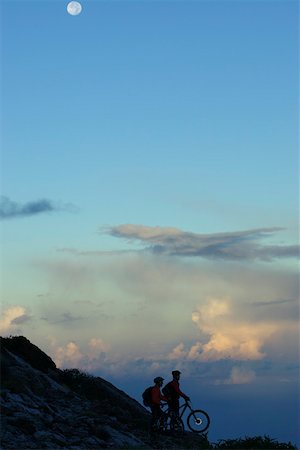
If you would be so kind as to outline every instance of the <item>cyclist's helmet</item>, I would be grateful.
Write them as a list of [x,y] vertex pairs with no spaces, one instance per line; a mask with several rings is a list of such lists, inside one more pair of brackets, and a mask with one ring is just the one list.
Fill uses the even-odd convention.
[[153,380],[155,384],[161,382],[163,382],[165,380],[161,377],[155,377],[157,378],[153,378],[155,379]]
[[172,373],[173,377],[175,375],[176,376],[177,375],[181,375],[181,372],[179,370],[176,370],[172,371]]

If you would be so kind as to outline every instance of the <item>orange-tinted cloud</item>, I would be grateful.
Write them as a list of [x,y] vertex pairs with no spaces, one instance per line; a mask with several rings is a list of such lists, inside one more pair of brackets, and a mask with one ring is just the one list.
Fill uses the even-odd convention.
[[278,324],[265,321],[255,322],[239,317],[234,311],[230,297],[226,297],[218,299],[212,298],[207,300],[205,304],[200,306],[192,314],[192,320],[200,330],[202,334],[208,335],[205,341],[198,341],[185,351],[182,343],[175,347],[169,355],[169,359],[179,359],[183,357],[189,360],[208,361],[215,361],[223,359],[242,360],[259,360],[265,357],[263,347],[265,342],[278,328]]
[[28,316],[24,307],[20,306],[12,306],[3,311],[2,316],[0,319],[0,332],[3,333],[7,333],[11,331],[15,328],[15,326],[28,319]]

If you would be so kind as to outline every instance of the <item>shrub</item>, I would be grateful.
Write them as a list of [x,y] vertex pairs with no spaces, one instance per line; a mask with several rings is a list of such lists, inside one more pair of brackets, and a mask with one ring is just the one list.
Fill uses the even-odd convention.
[[236,449],[240,450],[241,449],[257,450],[264,449],[287,449],[298,450],[295,446],[289,442],[290,443],[281,443],[274,439],[272,439],[268,436],[261,437],[260,435],[255,437],[246,437],[243,439],[235,439],[221,440],[215,445],[214,449],[232,449],[232,450]]

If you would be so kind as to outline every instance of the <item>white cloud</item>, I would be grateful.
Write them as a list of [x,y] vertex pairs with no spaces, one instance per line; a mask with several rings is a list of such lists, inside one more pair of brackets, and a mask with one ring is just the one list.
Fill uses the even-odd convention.
[[0,319],[0,330],[2,333],[6,333],[12,331],[15,327],[15,326],[29,318],[24,307],[18,306],[13,306],[3,311],[2,316]]
[[264,358],[265,354],[263,350],[264,345],[267,340],[279,327],[278,323],[265,321],[255,322],[240,317],[234,311],[230,297],[219,298],[209,298],[206,303],[200,306],[192,314],[192,320],[198,327],[202,334],[207,336],[206,340],[201,341],[199,340],[192,345],[189,350],[184,350],[184,344],[180,343],[168,354],[168,359],[183,359],[201,361],[217,361],[222,359],[243,360],[260,360]]
[[264,357],[263,346],[266,340],[278,329],[278,325],[274,323],[266,321],[254,322],[246,319],[234,313],[231,299],[227,297],[219,299],[208,299],[207,303],[199,307],[192,315],[192,320],[198,326],[201,331],[209,336],[208,341],[204,343],[198,342],[191,347],[188,358],[204,361],[214,361],[227,358],[237,360],[259,360]]
[[227,380],[226,384],[248,384],[254,381],[256,377],[255,373],[253,370],[235,366],[235,367],[232,368],[229,380]]
[[88,344],[89,348],[89,356],[91,357],[95,357],[102,353],[105,353],[109,351],[110,349],[110,345],[106,344],[102,339],[98,338],[91,338]]
[[[64,312],[69,301],[68,310],[72,311],[72,317],[83,317],[85,321],[75,339],[83,356],[76,365],[80,369],[94,373],[105,374],[134,373],[140,376],[147,374],[165,374],[175,367],[194,374],[208,370],[212,373],[210,381],[215,382],[225,366],[224,378],[229,381],[230,367],[240,365],[236,362],[250,360],[254,368],[263,363],[264,357],[272,361],[274,357],[292,361],[296,358],[294,348],[287,353],[296,332],[287,340],[286,330],[291,326],[286,321],[295,321],[296,311],[297,276],[289,270],[282,271],[281,267],[251,266],[244,264],[196,261],[191,259],[182,260],[145,253],[123,255],[116,259],[106,256],[95,259],[87,255],[84,259],[64,254],[61,263],[51,268],[51,283],[55,288],[49,308],[56,312]],[[66,367],[70,367],[71,363],[64,345],[74,339],[74,327],[64,322],[55,321],[55,326],[63,344],[60,361]],[[66,292],[62,311],[60,300],[62,291]],[[69,279],[76,281],[70,287]],[[281,351],[279,356],[278,351],[279,341]],[[276,338],[276,347],[272,344]],[[284,321],[281,316],[284,310]],[[60,284],[55,282],[58,277]]]
[[187,353],[184,349],[184,345],[185,344],[181,343],[178,345],[169,353],[168,358],[169,360],[173,360],[182,359],[186,357]]
[[53,357],[54,361],[58,367],[78,367],[83,358],[83,355],[80,350],[78,345],[77,344],[73,342],[69,342],[65,347],[61,346],[58,347],[54,349],[53,354],[54,352]]
[[70,367],[74,368],[75,367],[83,370],[92,371],[99,366],[100,361],[102,361],[104,356],[110,349],[110,345],[104,342],[102,339],[93,337],[89,340],[87,347],[81,346],[72,341],[63,346],[57,344],[56,338],[51,340],[51,351],[52,357],[58,367],[63,368]]
[[249,384],[255,382],[256,378],[256,375],[254,370],[245,367],[237,366],[233,366],[231,369],[230,374],[228,378],[217,378],[214,382],[215,385],[234,385]]
[[216,299],[212,298],[208,299],[207,303],[199,307],[198,310],[192,313],[192,321],[196,323],[200,321],[206,322],[210,322],[218,317],[225,316],[230,314],[230,297],[225,297]]

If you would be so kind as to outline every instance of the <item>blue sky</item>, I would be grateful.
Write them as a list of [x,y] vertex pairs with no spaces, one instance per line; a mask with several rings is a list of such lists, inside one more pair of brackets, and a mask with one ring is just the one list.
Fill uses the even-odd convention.
[[[65,1],[2,0],[1,94],[2,98],[1,186],[2,334],[22,333],[50,354],[61,367],[75,366],[106,377],[138,398],[141,390],[155,375],[167,376],[176,365],[185,373],[183,384],[215,419],[212,439],[262,433],[296,441],[299,404],[294,400],[299,391],[298,192],[298,46],[298,1],[114,1],[84,0],[80,16],[68,15]],[[286,424],[279,423],[273,411],[283,403],[287,408]],[[230,430],[222,420],[228,406],[235,419]],[[235,414],[246,402],[253,412],[259,406],[260,414]]]

